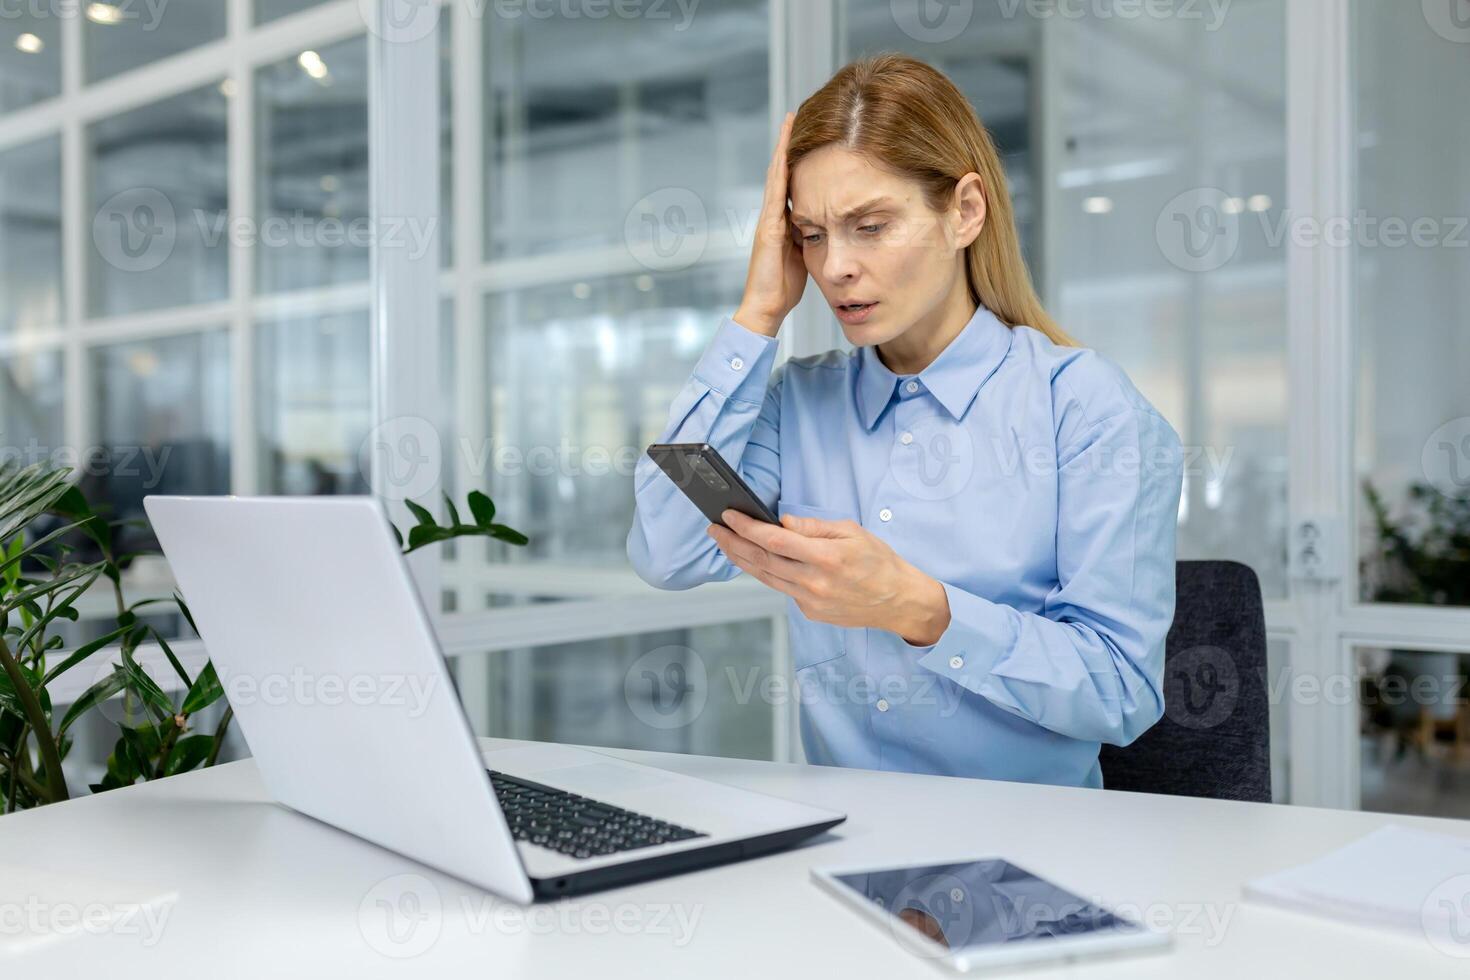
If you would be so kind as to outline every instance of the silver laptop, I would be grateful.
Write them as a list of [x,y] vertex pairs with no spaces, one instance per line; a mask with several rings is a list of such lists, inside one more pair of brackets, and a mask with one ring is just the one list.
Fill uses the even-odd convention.
[[843,822],[844,815],[568,746],[524,741],[483,752],[468,724],[413,580],[389,530],[385,513],[375,498],[151,497],[144,504],[271,796],[286,806],[517,902],[575,894],[732,861],[787,847]]

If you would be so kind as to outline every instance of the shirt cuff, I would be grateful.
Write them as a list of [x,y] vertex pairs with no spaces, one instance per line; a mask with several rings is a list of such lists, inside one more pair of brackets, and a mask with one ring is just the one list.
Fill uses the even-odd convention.
[[974,693],[983,694],[995,664],[1011,650],[1017,641],[1014,611],[1003,605],[957,588],[947,583],[940,583],[945,591],[951,614],[949,625],[934,644],[921,647],[901,641],[916,656],[919,666],[948,679]]
[[709,388],[726,396],[758,405],[762,403],[777,351],[776,339],[749,330],[727,316],[723,320],[693,373],[694,378]]

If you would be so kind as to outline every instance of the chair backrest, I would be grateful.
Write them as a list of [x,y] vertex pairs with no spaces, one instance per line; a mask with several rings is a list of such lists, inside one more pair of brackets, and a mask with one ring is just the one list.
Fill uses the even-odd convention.
[[1099,756],[1106,789],[1265,802],[1271,801],[1267,651],[1262,595],[1258,579],[1252,568],[1234,561],[1180,561],[1176,567],[1176,614],[1165,644],[1165,713],[1158,723],[1128,746],[1104,745]]

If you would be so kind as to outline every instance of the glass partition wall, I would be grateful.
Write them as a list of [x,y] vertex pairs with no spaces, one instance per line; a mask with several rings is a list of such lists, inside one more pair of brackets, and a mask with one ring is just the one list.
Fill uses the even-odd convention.
[[[759,702],[736,705],[726,678],[771,674],[783,650],[780,603],[744,585],[674,603],[646,588],[624,566],[621,542],[632,513],[631,462],[662,425],[667,405],[743,282],[738,221],[724,221],[696,250],[641,259],[639,207],[660,222],[672,188],[718,217],[759,200],[772,111],[771,14],[764,2],[738,2],[690,18],[675,6],[615,18],[540,15],[502,5],[427,5],[418,22],[367,18],[373,8],[355,1],[191,0],[146,14],[126,4],[0,21],[0,427],[7,458],[83,460],[78,476],[92,499],[137,522],[146,493],[367,494],[373,487],[373,447],[392,405],[421,412],[441,444],[438,477],[414,493],[431,508],[477,488],[494,495],[502,519],[532,536],[527,549],[488,546],[480,540],[442,548],[415,569],[437,584],[446,650],[476,727],[485,733],[768,757],[787,753],[787,712]],[[437,167],[413,174],[437,206],[415,213],[398,213],[373,176],[398,162],[390,79],[437,87]],[[405,308],[406,265],[428,256],[438,354],[421,400],[402,356],[425,342],[426,321],[384,310]],[[161,562],[141,562],[126,576],[130,599],[169,594],[175,584]],[[94,781],[110,746],[104,724],[78,742],[77,785]],[[439,52],[432,75],[405,80],[401,47],[428,35]],[[99,593],[68,638],[77,643],[99,633],[110,601]],[[158,648],[144,650],[143,664],[160,684],[173,679]],[[677,681],[679,676],[718,680],[726,694],[710,697]],[[183,638],[173,645],[191,666],[204,662],[201,644]],[[126,533],[139,549],[155,545],[144,521]],[[165,636],[186,634],[176,617],[160,617]]]
[[[148,492],[333,494],[378,491],[399,509],[401,491],[373,470],[402,449],[384,434],[417,419],[435,449],[411,496],[428,506],[481,489],[531,542],[525,549],[461,539],[414,560],[465,705],[481,733],[769,758],[800,758],[788,684],[782,600],[749,581],[661,594],[634,577],[621,552],[632,509],[632,469],[720,319],[738,303],[771,140],[781,117],[849,57],[901,50],[944,68],[972,101],[1002,149],[1027,258],[1049,308],[1074,335],[1119,362],[1180,433],[1187,447],[1179,558],[1240,560],[1258,572],[1267,604],[1276,797],[1298,803],[1455,811],[1459,760],[1453,692],[1407,721],[1373,701],[1396,676],[1439,670],[1470,647],[1470,622],[1456,573],[1470,452],[1457,370],[1466,363],[1456,221],[1467,205],[1459,118],[1469,37],[1429,8],[1354,0],[1241,0],[1229,5],[927,3],[922,0],[730,0],[716,4],[412,4],[368,25],[358,0],[192,0],[145,22],[128,7],[91,3],[70,17],[27,14],[0,22],[0,430],[12,457],[75,456],[87,491],[130,517]],[[823,349],[841,336],[811,295],[783,331],[782,352]],[[131,573],[133,597],[172,589],[165,565],[150,562]],[[1334,228],[1362,211],[1381,235],[1334,245]],[[413,147],[393,140],[406,104],[425,110],[412,119]],[[1342,678],[1350,697],[1303,694]],[[431,45],[437,56],[408,58],[392,45]]]
[[1457,4],[1424,4],[1421,9],[1359,1],[1351,10],[1354,177],[1351,188],[1352,346],[1351,524],[1356,586],[1350,593],[1376,634],[1353,646],[1353,664],[1361,679],[1361,805],[1376,810],[1470,817],[1470,693],[1466,686],[1470,623],[1470,392],[1463,379],[1470,356],[1470,283],[1464,274],[1470,254],[1470,175],[1460,163],[1470,152],[1470,133],[1459,110],[1470,96],[1470,24]]

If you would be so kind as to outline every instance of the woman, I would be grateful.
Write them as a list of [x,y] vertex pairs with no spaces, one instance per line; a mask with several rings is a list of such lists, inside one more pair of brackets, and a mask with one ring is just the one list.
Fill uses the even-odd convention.
[[[1183,475],[1179,437],[1115,364],[1070,340],[1040,307],[1021,257],[1003,173],[994,145],[959,90],[939,71],[907,57],[887,55],[847,65],[785,121],[767,175],[763,208],[741,305],[722,325],[677,399],[659,442],[709,442],[782,518],[778,527],[726,511],[727,528],[710,525],[646,457],[635,475],[637,507],[627,551],[640,576],[655,586],[677,590],[746,572],[788,597],[805,756],[814,763],[1100,787],[1099,743],[1127,744],[1161,717],[1164,640],[1173,616],[1176,515]],[[856,351],[792,359],[773,371],[778,331],[809,279],[814,280]]]

